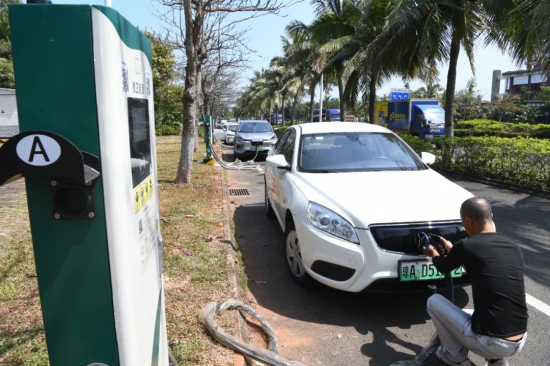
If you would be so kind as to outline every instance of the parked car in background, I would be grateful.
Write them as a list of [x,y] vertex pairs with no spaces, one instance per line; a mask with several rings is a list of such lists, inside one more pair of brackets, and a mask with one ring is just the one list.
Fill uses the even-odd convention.
[[[224,123],[218,128],[214,129],[214,137],[217,141],[221,142],[228,143],[227,138],[227,133],[231,131],[232,138],[234,139],[234,133],[237,129],[239,124],[235,123]],[[230,142],[233,143],[233,141]]]
[[[435,155],[423,152],[420,157],[398,136],[384,127],[368,124],[344,122],[326,122],[291,126],[281,136],[266,159],[265,178],[265,207],[267,216],[276,218],[285,236],[285,261],[292,279],[300,285],[307,286],[315,280],[333,288],[353,292],[401,287],[409,290],[419,286],[425,290],[430,284],[444,285],[443,277],[419,248],[415,238],[420,231],[442,236],[454,242],[467,236],[461,224],[459,212],[462,202],[473,195],[428,167],[435,162]],[[457,286],[469,283],[468,276],[459,269],[452,272]]]
[[232,123],[230,122],[227,126],[227,130],[225,135],[225,139],[224,140],[226,144],[232,145],[234,144],[235,136],[236,133],[238,128],[239,123]]
[[246,156],[267,155],[278,139],[271,126],[267,121],[259,120],[249,120],[247,121],[241,121],[235,134],[234,149],[234,154],[237,159]]

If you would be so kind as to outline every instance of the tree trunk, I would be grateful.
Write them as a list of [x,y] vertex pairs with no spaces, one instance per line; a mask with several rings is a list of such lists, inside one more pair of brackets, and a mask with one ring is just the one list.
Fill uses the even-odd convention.
[[194,46],[195,44],[193,37],[195,32],[193,28],[194,24],[192,17],[193,13],[191,1],[184,1],[184,7],[186,31],[185,46],[187,60],[186,65],[185,87],[183,101],[184,106],[183,125],[180,159],[178,166],[175,183],[178,184],[188,185],[191,181],[191,177],[193,158],[196,113],[197,92],[196,85],[197,77],[198,55]]
[[449,67],[447,79],[446,99],[445,106],[445,129],[447,137],[453,137],[454,135],[453,119],[454,115],[454,100],[456,84],[457,63],[460,51],[460,39],[456,33],[454,33],[451,45],[450,54]]
[[[202,66],[200,62],[199,63],[197,67],[196,80],[197,99],[200,100],[200,98],[198,94],[200,93],[204,95],[202,87]],[[196,117],[194,121],[194,125],[195,126],[194,133],[194,153],[198,152],[199,150],[199,138],[196,120]],[[207,109],[207,103],[206,105],[205,101],[203,97],[203,104]]]
[[294,125],[295,119],[295,112],[298,96],[298,94],[297,93],[294,97],[293,102],[291,116],[291,124]]
[[338,69],[338,76],[337,74],[338,82],[339,99],[340,109],[340,121],[344,122],[346,119],[345,120],[346,113],[344,99],[344,87],[342,75],[342,71]]
[[314,85],[311,85],[310,88],[310,122],[313,122],[314,102],[315,94],[315,89]]
[[376,71],[371,74],[371,78],[369,84],[369,123],[374,124],[376,120],[375,118],[375,114],[376,106],[375,108],[376,98],[376,88],[378,75]]
[[282,96],[282,124],[284,127],[285,123],[285,102],[286,96],[284,93]]

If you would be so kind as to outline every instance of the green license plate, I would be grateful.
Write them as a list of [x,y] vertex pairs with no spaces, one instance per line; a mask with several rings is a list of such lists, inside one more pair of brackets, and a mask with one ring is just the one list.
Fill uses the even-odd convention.
[[[445,274],[440,273],[431,262],[425,261],[400,261],[398,265],[399,275],[400,281],[403,282],[424,280],[428,280],[443,279]],[[459,267],[451,272],[452,277],[456,278],[462,276],[462,267]]]

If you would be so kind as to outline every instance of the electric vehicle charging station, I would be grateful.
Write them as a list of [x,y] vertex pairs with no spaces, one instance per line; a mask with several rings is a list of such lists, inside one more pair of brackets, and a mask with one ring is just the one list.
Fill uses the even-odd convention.
[[15,76],[17,83],[17,100],[21,133],[0,147],[0,186],[21,176],[25,178],[39,289],[50,365],[105,365],[110,366],[169,365],[162,274],[162,240],[159,223],[152,83],[152,51],[150,41],[114,9],[102,6],[21,4],[9,6]]

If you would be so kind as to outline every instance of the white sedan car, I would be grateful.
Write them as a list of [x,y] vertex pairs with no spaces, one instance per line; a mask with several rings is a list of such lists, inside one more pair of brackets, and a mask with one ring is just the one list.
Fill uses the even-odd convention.
[[[303,286],[310,285],[315,280],[331,287],[346,291],[381,290],[425,288],[429,285],[444,285],[443,276],[423,254],[415,240],[420,232],[442,236],[454,242],[467,236],[461,224],[459,210],[462,202],[474,195],[427,167],[436,161],[434,154],[422,153],[422,159],[402,140],[392,132],[380,126],[360,123],[330,123],[311,123],[292,126],[284,132],[268,155],[265,172],[265,204],[267,216],[276,217],[285,235],[285,253],[287,266],[294,281]],[[460,268],[452,272],[456,285],[466,285],[470,280]]]

